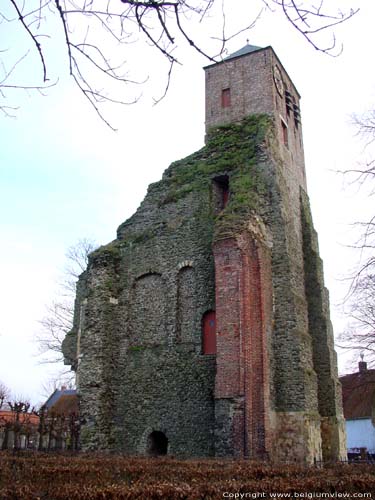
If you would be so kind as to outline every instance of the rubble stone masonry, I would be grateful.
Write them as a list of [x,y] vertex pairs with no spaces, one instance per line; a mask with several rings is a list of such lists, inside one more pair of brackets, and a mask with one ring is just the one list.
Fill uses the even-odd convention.
[[[335,460],[344,457],[345,443],[341,398],[329,311],[328,293],[324,286],[322,266],[307,197],[298,93],[273,50],[247,46],[242,53],[206,68],[206,147],[169,167],[160,181],[149,186],[146,196],[136,213],[119,227],[116,240],[91,254],[88,267],[78,282],[74,326],[62,345],[66,361],[77,370],[82,420],[82,449],[116,450],[132,454],[171,454],[185,457],[204,456],[226,456],[312,463],[320,459]],[[216,323],[216,354],[205,354],[203,319],[208,312]]]

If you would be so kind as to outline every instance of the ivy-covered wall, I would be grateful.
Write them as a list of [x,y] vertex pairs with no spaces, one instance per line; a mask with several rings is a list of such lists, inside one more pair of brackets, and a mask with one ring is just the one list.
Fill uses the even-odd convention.
[[[316,240],[306,198],[301,130],[294,117],[289,117],[292,136],[288,144],[281,140],[279,113],[287,115],[281,95],[272,90],[265,96],[275,103],[275,114],[254,114],[208,130],[206,147],[188,157],[172,164],[159,182],[150,185],[146,196],[136,213],[118,228],[116,240],[90,254],[88,269],[79,280],[73,330],[67,335],[63,348],[66,361],[76,367],[83,425],[81,439],[83,449],[119,450],[131,454],[153,453],[157,449],[179,456],[241,456],[312,462],[326,456],[337,458],[342,451],[341,406],[326,295]],[[202,353],[202,319],[205,313],[217,309],[217,356]],[[257,57],[259,64],[274,64],[272,48],[265,59]],[[272,84],[272,71],[267,71],[268,78]],[[163,436],[161,445],[154,436]]]
[[[83,311],[83,317],[76,316],[74,329],[68,337],[70,346],[80,327],[80,358],[77,364],[82,413],[85,420],[82,435],[82,445],[86,449],[99,447],[124,450],[130,453],[146,453],[148,435],[154,430],[163,432],[169,438],[169,452],[181,455],[213,455],[215,450],[214,435],[215,417],[214,412],[215,356],[202,354],[202,317],[206,311],[215,309],[214,263],[212,253],[213,241],[233,235],[245,227],[251,213],[263,213],[267,208],[267,192],[269,181],[262,166],[266,158],[267,143],[272,138],[272,124],[268,116],[260,115],[246,119],[242,124],[224,126],[212,132],[205,148],[189,157],[173,164],[166,170],[161,181],[151,185],[138,211],[118,229],[118,238],[108,245],[100,248],[91,255],[88,269],[81,279],[80,294],[76,309]],[[215,177],[228,176],[230,194],[227,206],[218,212],[216,197],[221,195],[214,190]],[[65,344],[66,356],[72,358],[72,352],[66,340]]]

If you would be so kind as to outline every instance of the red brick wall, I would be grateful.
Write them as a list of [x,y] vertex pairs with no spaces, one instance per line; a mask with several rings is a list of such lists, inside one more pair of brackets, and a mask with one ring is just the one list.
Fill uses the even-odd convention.
[[[272,67],[271,61],[272,57],[272,49],[268,48],[234,59],[229,59],[218,64],[211,65],[205,68],[206,96],[205,116],[206,132],[212,127],[240,120],[249,115],[259,113],[274,114]],[[222,93],[223,89],[230,89],[230,106],[222,107]]]
[[215,244],[214,254],[215,258],[216,316],[217,340],[217,372],[215,388],[215,398],[223,398],[236,397],[243,394],[243,388],[241,384],[240,361],[240,326],[239,322],[240,312],[240,295],[239,291],[241,270],[241,252],[234,239],[228,239]]
[[214,247],[216,292],[217,348],[217,368],[215,394],[216,399],[231,398],[237,401],[233,417],[232,434],[233,454],[255,457],[264,456],[269,448],[269,364],[267,344],[267,326],[271,325],[272,301],[269,256],[266,250],[259,246],[248,232],[237,239],[232,238],[217,242]]

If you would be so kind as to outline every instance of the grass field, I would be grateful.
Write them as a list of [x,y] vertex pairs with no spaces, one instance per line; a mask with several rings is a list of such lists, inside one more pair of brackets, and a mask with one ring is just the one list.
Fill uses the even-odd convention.
[[375,498],[375,465],[349,465],[341,464],[321,468],[313,467],[309,468],[292,465],[277,465],[261,464],[249,461],[239,461],[211,459],[182,461],[170,458],[134,458],[93,454],[69,455],[30,453],[13,454],[9,452],[0,452],[0,499],[29,500],[37,499],[50,500],[105,500],[109,499],[150,500],[156,499],[175,500],[201,500],[275,498]]

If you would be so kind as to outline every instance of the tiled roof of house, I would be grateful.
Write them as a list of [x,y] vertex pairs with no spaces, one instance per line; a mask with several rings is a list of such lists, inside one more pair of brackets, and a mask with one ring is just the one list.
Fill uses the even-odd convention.
[[57,389],[53,392],[51,396],[49,397],[44,405],[47,409],[49,409],[54,406],[57,402],[63,395],[66,396],[76,396],[76,390],[74,389],[66,389],[62,388],[61,390]]
[[[29,413],[20,413],[19,418],[19,419],[22,424],[24,423],[28,423],[32,425],[38,425],[39,423],[39,418],[37,415]],[[16,414],[10,410],[0,410],[0,423],[3,422],[14,422],[16,417]]]
[[76,394],[62,394],[60,398],[56,402],[49,410],[56,414],[61,415],[65,415],[78,414],[79,409],[78,408],[78,398]]
[[347,419],[372,418],[375,414],[375,369],[367,369],[366,363],[362,362],[360,364],[360,371],[340,377],[340,381],[342,385],[344,416]]

